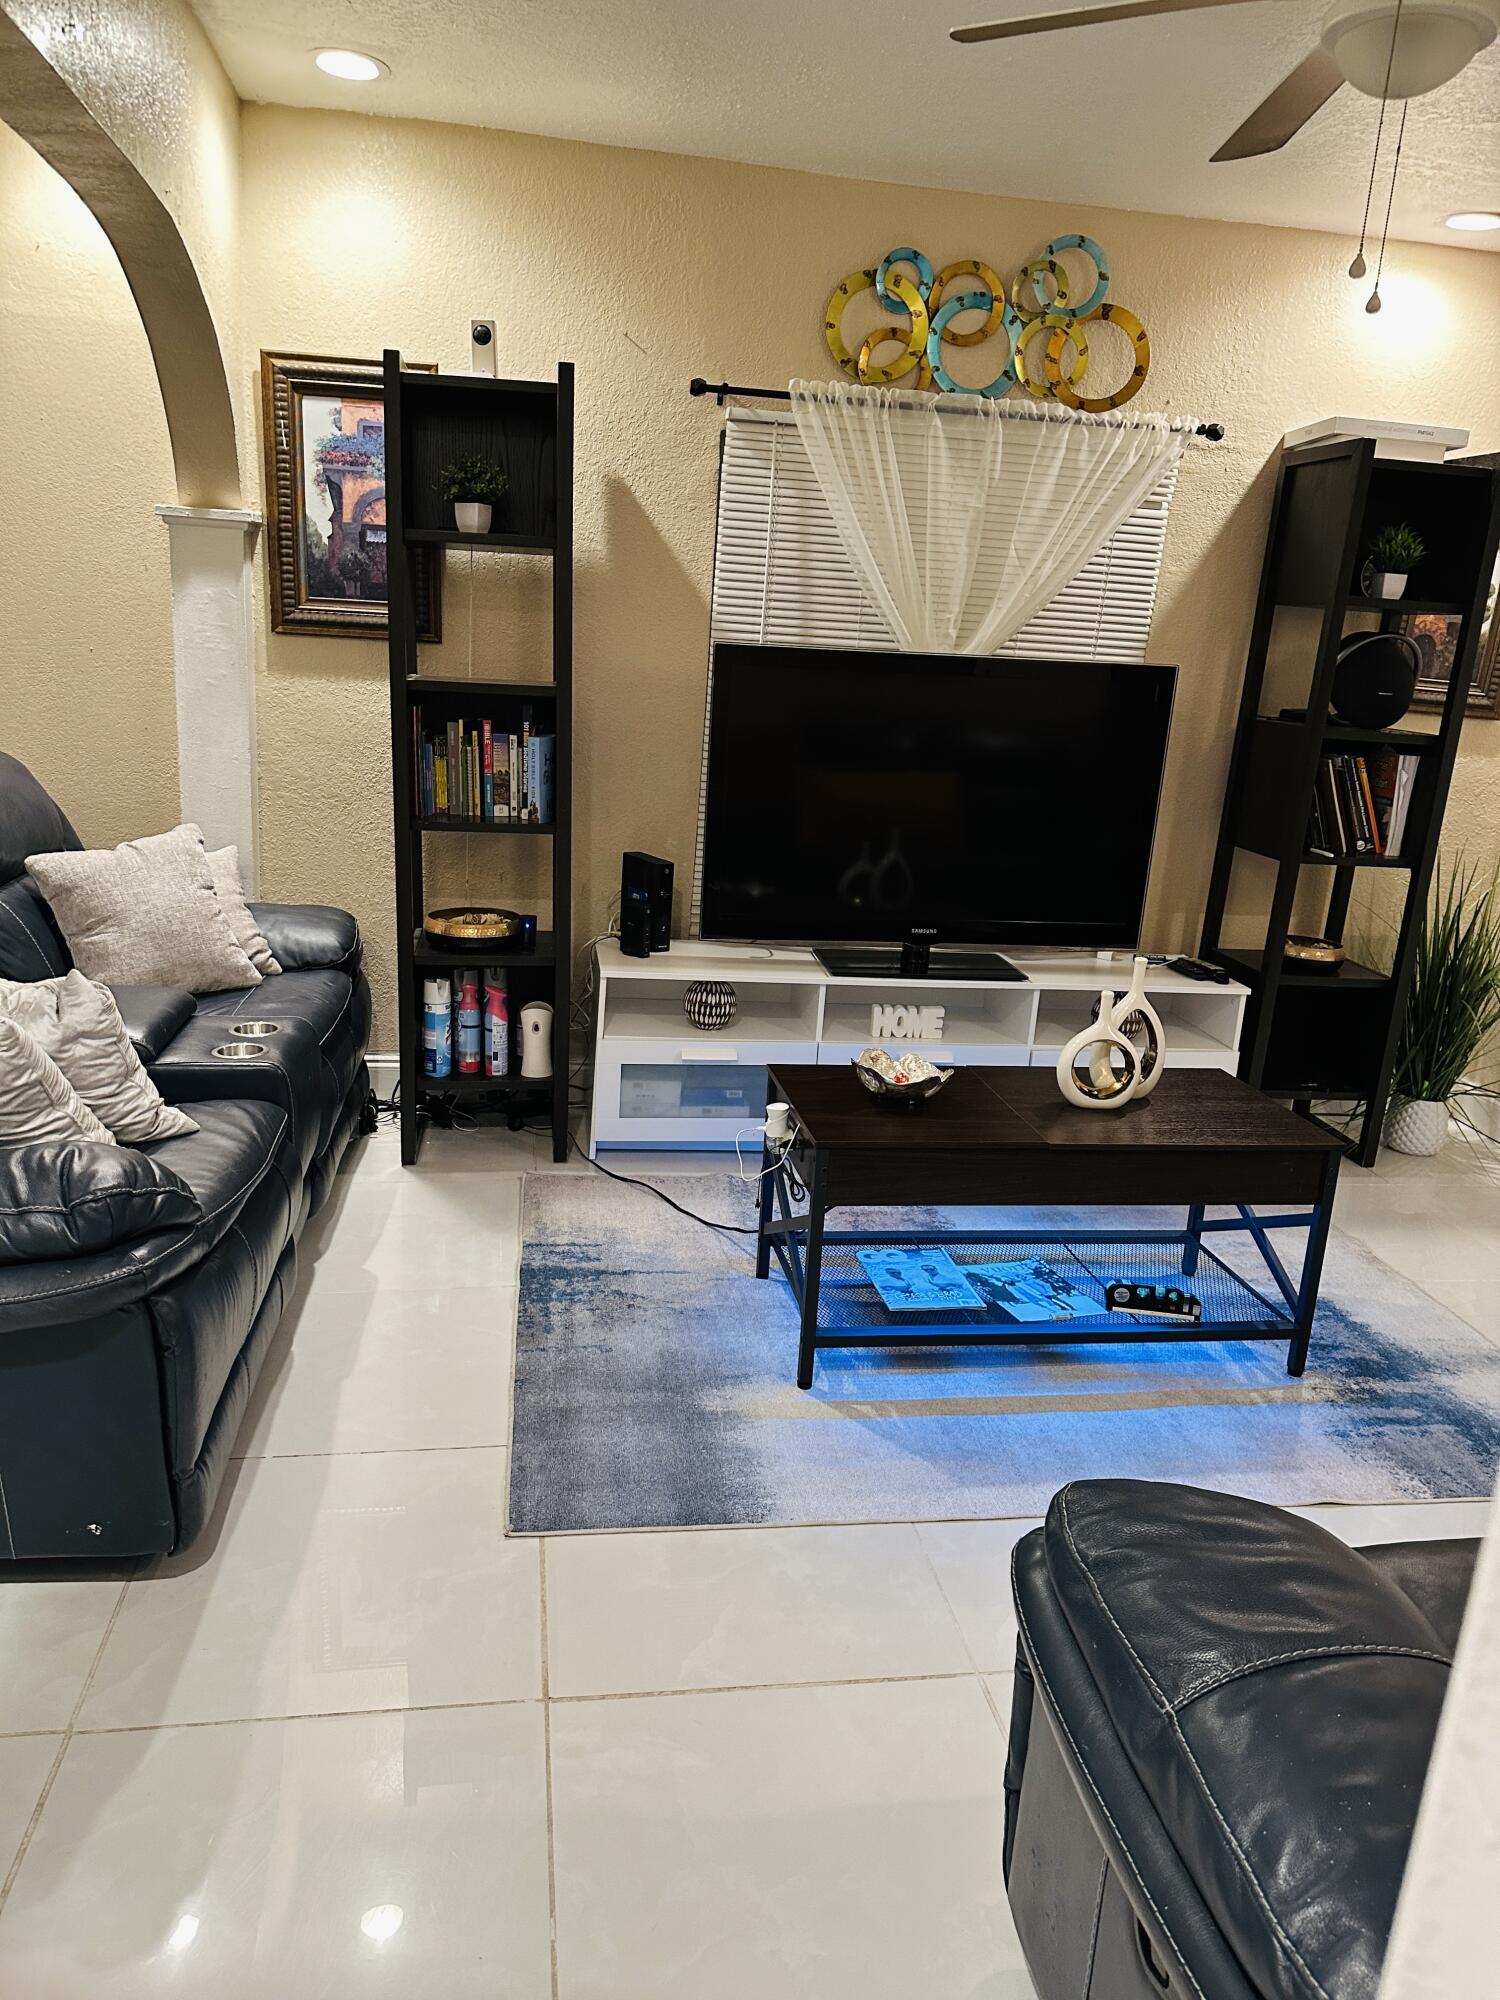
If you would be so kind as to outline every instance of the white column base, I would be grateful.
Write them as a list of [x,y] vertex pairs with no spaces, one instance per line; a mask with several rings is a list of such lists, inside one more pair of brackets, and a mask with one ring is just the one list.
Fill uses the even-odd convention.
[[156,509],[169,533],[181,819],[201,826],[208,847],[237,846],[242,882],[248,896],[256,886],[257,802],[254,658],[252,623],[252,556],[261,516],[249,510],[163,505]]

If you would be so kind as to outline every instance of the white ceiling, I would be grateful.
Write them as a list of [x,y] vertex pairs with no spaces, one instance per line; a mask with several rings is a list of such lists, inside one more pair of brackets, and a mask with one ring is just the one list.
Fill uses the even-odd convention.
[[[1209,154],[1315,43],[1327,0],[1270,0],[963,49],[947,40],[949,26],[1044,10],[1044,0],[507,0],[193,0],[239,94],[247,100],[368,111],[923,185],[1358,233],[1379,106],[1346,86],[1279,155],[1213,166]],[[1392,233],[1406,238],[1500,250],[1498,236],[1460,238],[1440,225],[1453,209],[1500,208],[1500,39],[1449,86],[1411,103]],[[378,55],[392,72],[372,85],[341,84],[315,69],[310,52],[332,44]]]

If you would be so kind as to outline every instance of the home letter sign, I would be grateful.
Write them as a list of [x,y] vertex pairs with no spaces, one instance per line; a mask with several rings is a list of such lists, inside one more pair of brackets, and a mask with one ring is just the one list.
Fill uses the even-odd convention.
[[871,1012],[871,1033],[874,1040],[941,1040],[944,1031],[945,1009],[942,1005],[909,1006],[898,1004],[874,1003]]

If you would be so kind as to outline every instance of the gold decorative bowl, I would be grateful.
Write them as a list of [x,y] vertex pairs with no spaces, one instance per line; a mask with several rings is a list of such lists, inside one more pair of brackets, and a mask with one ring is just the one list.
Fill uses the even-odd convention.
[[1290,934],[1286,938],[1283,950],[1283,961],[1288,968],[1302,972],[1336,975],[1345,958],[1345,951],[1342,945],[1317,936]]
[[424,919],[424,936],[435,945],[479,952],[498,944],[511,941],[521,936],[522,920],[519,914],[511,910],[475,905],[442,907],[428,911]]

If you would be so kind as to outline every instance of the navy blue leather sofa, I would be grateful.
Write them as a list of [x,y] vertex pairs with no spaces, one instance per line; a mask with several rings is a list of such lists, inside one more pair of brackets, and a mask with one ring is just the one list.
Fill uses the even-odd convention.
[[[295,1278],[298,1232],[325,1198],[346,1145],[372,1118],[366,1053],[372,1008],[355,918],[335,908],[253,903],[256,918],[284,970],[251,990],[200,996],[165,988],[116,988],[116,997],[135,1046],[165,1099],[189,1107],[200,1132],[134,1149],[55,1144],[0,1148],[0,1559],[119,1556],[179,1550],[192,1542],[209,1517],[258,1371]],[[21,763],[0,753],[0,977],[23,981],[65,974],[71,959],[46,903],[24,870],[25,855],[81,845],[65,814]],[[273,1024],[262,1058],[229,1062],[212,1054],[246,1020]]]

